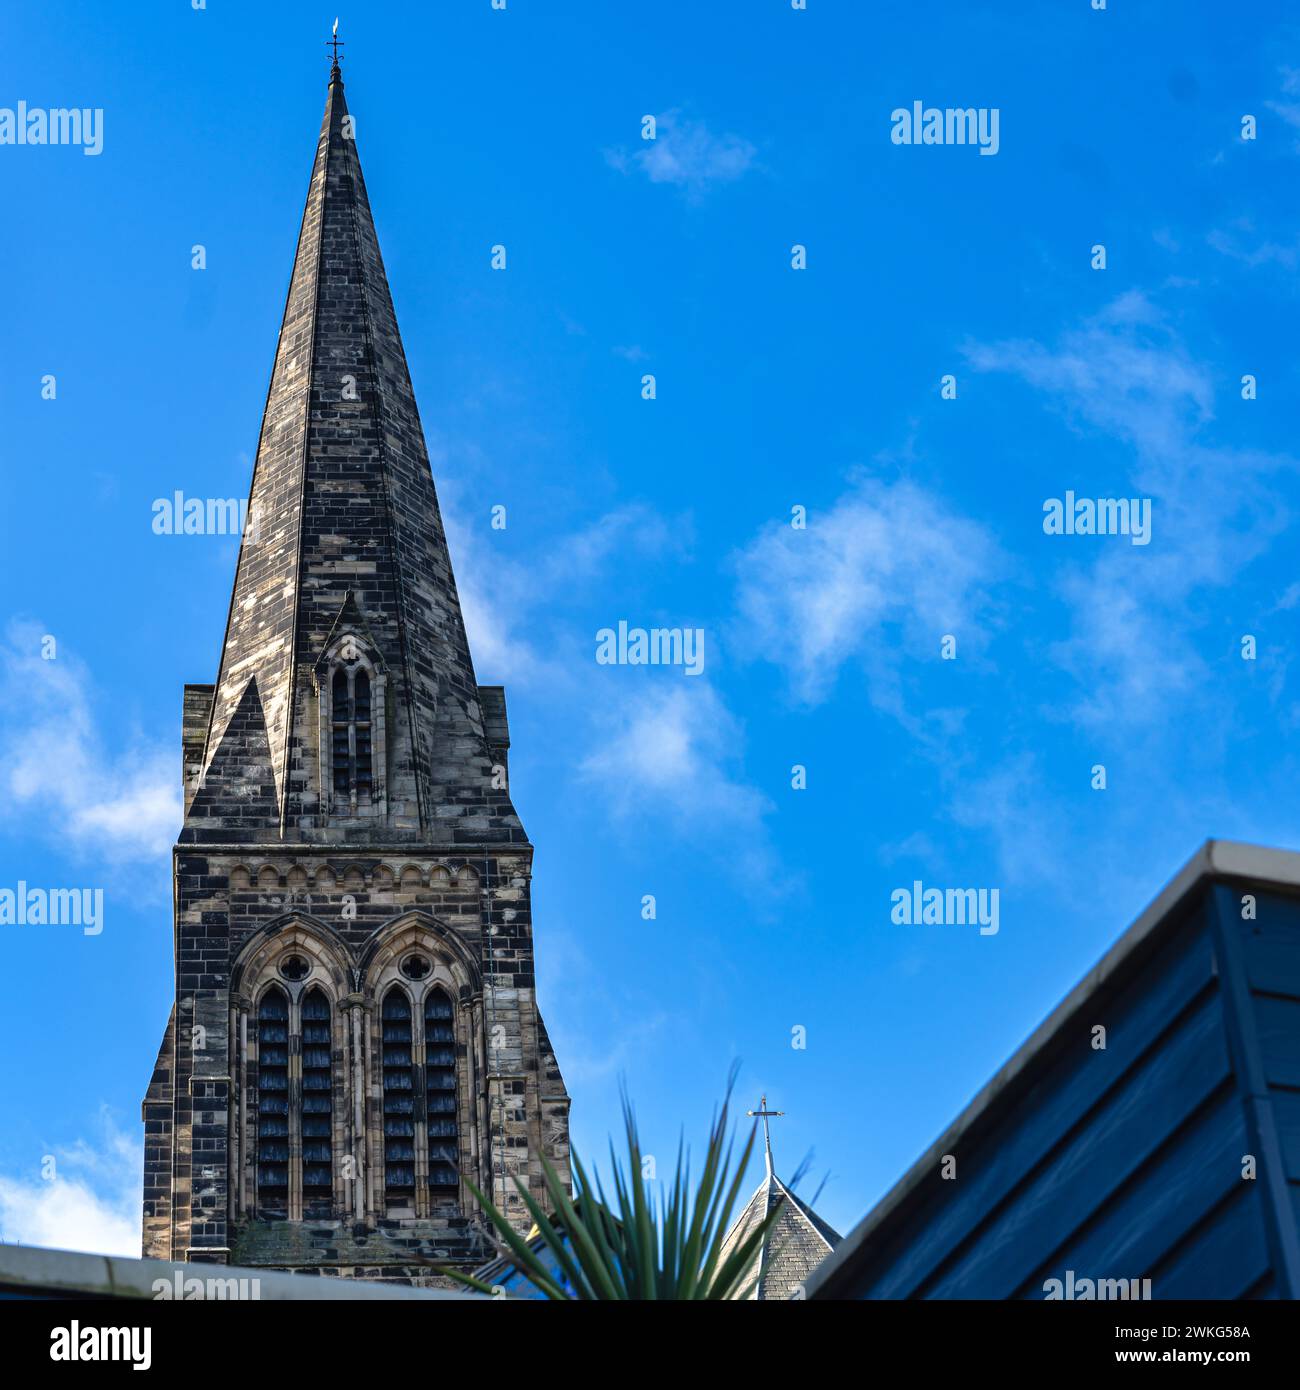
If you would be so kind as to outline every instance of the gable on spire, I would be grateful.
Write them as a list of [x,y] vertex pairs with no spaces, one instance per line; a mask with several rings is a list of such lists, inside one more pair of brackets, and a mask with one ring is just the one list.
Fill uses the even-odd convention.
[[182,843],[230,840],[233,832],[246,839],[270,839],[279,820],[279,806],[262,703],[256,677],[249,679],[212,759],[199,780],[180,838]]
[[348,660],[356,659],[352,652],[346,649],[350,640],[355,650],[364,650],[371,664],[378,670],[384,670],[382,653],[370,632],[353,592],[349,590],[322,646],[314,668],[319,678],[325,674],[332,660],[340,656]]

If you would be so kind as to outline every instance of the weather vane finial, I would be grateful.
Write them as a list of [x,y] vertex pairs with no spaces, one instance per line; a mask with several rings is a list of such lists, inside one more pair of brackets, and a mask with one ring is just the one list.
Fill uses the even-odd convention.
[[340,75],[338,52],[339,48],[346,45],[337,38],[338,26],[339,22],[337,16],[333,22],[332,39],[326,43],[333,51],[333,56],[331,76]]

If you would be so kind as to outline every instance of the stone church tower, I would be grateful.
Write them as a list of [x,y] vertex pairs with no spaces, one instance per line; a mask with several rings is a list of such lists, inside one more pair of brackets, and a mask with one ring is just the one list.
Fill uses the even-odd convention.
[[535,1001],[530,904],[531,847],[508,793],[508,728],[503,688],[477,685],[423,436],[336,61],[331,78],[266,405],[217,683],[185,687],[183,735],[185,822],[174,854],[175,1002],[145,1101],[144,1255],[427,1282],[434,1262],[471,1266],[492,1253],[468,1179],[526,1227],[529,1220],[510,1179],[517,1175],[541,1198],[541,1157],[568,1175],[568,1096]]

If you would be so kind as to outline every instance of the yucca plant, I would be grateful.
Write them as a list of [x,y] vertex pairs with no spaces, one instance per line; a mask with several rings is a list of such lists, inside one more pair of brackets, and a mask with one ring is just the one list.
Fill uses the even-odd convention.
[[[715,1115],[699,1180],[692,1189],[689,1154],[680,1141],[673,1180],[655,1203],[642,1176],[642,1153],[634,1113],[626,1095],[622,1099],[627,1152],[626,1171],[609,1143],[614,1202],[609,1201],[598,1173],[593,1184],[576,1153],[572,1158],[575,1193],[571,1200],[553,1167],[543,1158],[545,1185],[555,1214],[552,1220],[517,1178],[515,1184],[534,1222],[536,1232],[556,1263],[553,1269],[474,1185],[468,1183],[506,1248],[505,1257],[549,1300],[721,1300],[745,1295],[746,1272],[779,1211],[780,1202],[724,1260],[721,1252],[756,1138],[756,1123],[733,1169],[735,1135],[727,1133],[731,1085]],[[444,1271],[481,1292],[492,1292],[492,1287],[462,1272]]]

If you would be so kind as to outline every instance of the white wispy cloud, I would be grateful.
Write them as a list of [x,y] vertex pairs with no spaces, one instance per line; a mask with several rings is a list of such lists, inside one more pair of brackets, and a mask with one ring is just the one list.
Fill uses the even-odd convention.
[[646,672],[620,667],[603,672],[607,681],[623,681],[630,686],[613,699],[607,687],[588,739],[590,751],[577,770],[580,780],[599,795],[616,819],[650,828],[656,840],[670,836],[708,844],[739,878],[746,890],[768,903],[791,887],[772,844],[767,819],[773,808],[770,798],[743,777],[744,731],[716,688],[704,678],[685,678],[678,673],[645,683]]
[[[1064,566],[1058,590],[1072,612],[1072,632],[1049,649],[1054,661],[1078,678],[1079,696],[1068,712],[1083,724],[1101,727],[1168,718],[1172,700],[1196,688],[1203,667],[1193,640],[1197,620],[1190,603],[1198,591],[1231,583],[1288,523],[1287,510],[1271,478],[1296,466],[1289,457],[1209,442],[1215,419],[1215,372],[1194,358],[1166,315],[1147,296],[1135,291],[1120,296],[1100,313],[1061,334],[1054,346],[1031,339],[965,346],[966,357],[977,370],[1013,374],[1041,392],[1047,407],[1062,412],[1073,428],[1107,434],[1128,449],[1127,476],[1119,481],[1125,495],[1152,498],[1152,543],[1146,547],[1102,545],[1090,560]],[[1048,488],[1060,497],[1067,488],[1089,496],[1087,480],[1071,476]],[[1114,495],[1114,482],[1101,486],[1100,495]],[[1229,408],[1250,408],[1236,400]]]
[[1264,265],[1277,264],[1288,270],[1294,270],[1300,258],[1300,242],[1280,243],[1270,238],[1258,238],[1253,224],[1247,219],[1238,219],[1228,228],[1212,230],[1207,236],[1207,243],[1212,249],[1253,269]]
[[965,344],[965,356],[977,370],[1013,372],[1044,393],[1050,403],[1059,403],[1067,415],[1115,434],[1147,456],[1165,456],[1187,441],[1190,432],[1213,415],[1213,378],[1207,369],[1193,360],[1156,305],[1140,291],[1127,291],[1078,327],[1064,332],[1053,348],[1033,339]]
[[1265,106],[1279,116],[1288,125],[1294,127],[1300,127],[1300,103],[1292,102],[1283,102],[1267,100]]
[[70,841],[81,853],[97,853],[114,862],[158,860],[174,841],[181,822],[181,800],[175,751],[140,737],[116,752],[107,747],[95,714],[94,683],[86,665],[60,644],[52,661],[42,658],[44,628],[34,621],[13,621],[0,648],[0,700],[6,712],[0,734],[5,813]]
[[[1284,66],[1280,70],[1280,74],[1283,100],[1266,100],[1264,105],[1276,115],[1287,125],[1293,128],[1300,128],[1300,70]],[[1300,152],[1300,140],[1296,145],[1296,149]]]
[[507,680],[547,704],[570,738],[588,750],[577,764],[577,779],[619,818],[649,815],[659,833],[694,834],[703,829],[724,840],[744,873],[755,882],[772,873],[770,845],[763,826],[768,800],[741,775],[743,732],[716,687],[706,680],[669,672],[596,666],[594,628],[578,628],[555,612],[572,605],[585,610],[623,565],[689,561],[695,531],[690,514],[666,515],[638,502],[611,510],[524,561],[492,556],[483,529],[472,530],[452,513],[443,512],[457,560],[457,580],[469,638],[480,680]]
[[873,700],[899,714],[898,667],[901,653],[938,661],[942,636],[954,634],[963,654],[977,653],[985,647],[995,615],[989,586],[1000,568],[999,549],[987,528],[955,511],[942,497],[906,479],[890,482],[862,477],[825,512],[809,511],[806,530],[797,530],[787,522],[772,522],[737,556],[737,607],[742,636],[739,646],[785,669],[796,697],[811,705],[826,699],[847,662],[858,660],[866,668]]
[[756,165],[757,149],[751,142],[734,133],[714,134],[704,121],[688,118],[675,108],[656,117],[656,139],[641,142],[641,148],[606,150],[606,161],[621,172],[640,171],[653,183],[675,185],[696,197],[712,185],[739,180]]
[[54,1148],[33,1160],[31,1173],[0,1173],[0,1241],[94,1253],[136,1256],[140,1254],[143,1150],[138,1140],[117,1127],[106,1108],[99,1116],[95,1141],[79,1140],[71,1146]]
[[[598,723],[595,746],[580,768],[584,779],[601,785],[617,811],[624,815],[651,810],[666,815],[680,828],[726,825],[759,828],[770,804],[765,796],[732,773],[744,743],[742,729],[713,686],[703,679],[689,679],[675,675],[623,694],[619,702],[608,701]],[[623,668],[607,673],[609,679],[629,682],[645,673]]]
[[[539,998],[567,1083],[592,1089],[619,1078],[658,1045],[666,1032],[684,1025],[682,1020],[663,1008],[663,999],[649,992],[643,996],[633,981],[614,976],[602,962],[594,960],[574,935],[558,925],[547,931],[543,948],[536,953]],[[551,999],[570,1001],[567,1007],[551,1010],[546,1002]]]
[[535,639],[526,617],[531,607],[532,591],[521,566],[489,556],[489,545],[471,528],[464,525],[444,507],[444,521],[450,547],[457,558],[456,580],[461,609],[478,679],[484,682],[505,682],[518,687],[536,684],[557,670]]
[[953,823],[982,833],[992,842],[1001,881],[1016,886],[1025,882],[1052,883],[1061,891],[1067,878],[1061,863],[1065,849],[1072,841],[1073,827],[1044,782],[1032,753],[1016,753],[1002,759],[983,770],[963,769],[960,777],[950,777],[946,810]]
[[608,573],[616,561],[687,557],[695,538],[689,515],[665,516],[646,504],[632,503],[614,509],[524,561],[491,554],[492,543],[483,530],[466,525],[462,515],[444,507],[444,519],[451,547],[457,558],[457,581],[467,632],[480,680],[508,681],[519,686],[562,687],[572,684],[572,666],[557,658],[553,633],[539,633],[539,622],[563,603],[581,596]]

